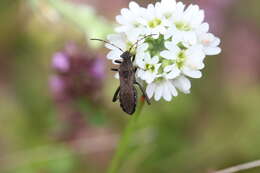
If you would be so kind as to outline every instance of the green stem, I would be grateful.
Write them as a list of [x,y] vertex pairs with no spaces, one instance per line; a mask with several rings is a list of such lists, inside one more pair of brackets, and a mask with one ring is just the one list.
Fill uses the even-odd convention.
[[134,131],[135,131],[136,123],[144,105],[144,101],[142,100],[140,103],[139,107],[135,114],[131,117],[131,119],[126,128],[122,136],[118,145],[118,148],[116,152],[108,170],[107,173],[118,173],[118,171],[121,165],[121,163],[127,151],[129,142],[131,138]]

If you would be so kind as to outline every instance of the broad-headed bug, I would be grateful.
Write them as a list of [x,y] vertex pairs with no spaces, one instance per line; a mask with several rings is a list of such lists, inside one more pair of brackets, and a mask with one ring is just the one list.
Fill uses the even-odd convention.
[[107,41],[99,39],[90,39],[92,40],[101,41],[111,45],[119,49],[122,53],[120,57],[121,57],[123,61],[117,60],[114,61],[119,64],[119,68],[113,68],[110,70],[119,72],[120,84],[115,93],[112,101],[115,102],[119,99],[121,108],[123,109],[123,111],[130,115],[131,115],[135,112],[137,99],[137,91],[134,85],[138,85],[140,89],[148,104],[150,105],[150,103],[149,99],[146,94],[146,93],[141,84],[136,81],[136,79],[135,74],[137,69],[138,68],[134,67],[133,63],[135,59],[135,54],[131,53],[133,46],[137,46],[138,42],[142,40],[151,35],[147,35],[149,36],[145,36],[140,40],[139,40],[129,48],[129,50],[124,51],[120,48],[113,44]]

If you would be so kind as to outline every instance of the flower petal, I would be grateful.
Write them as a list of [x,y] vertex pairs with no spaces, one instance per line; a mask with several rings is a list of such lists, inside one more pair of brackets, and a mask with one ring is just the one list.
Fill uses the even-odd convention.
[[183,76],[181,76],[179,77],[173,81],[174,86],[176,87],[181,91],[186,94],[190,93],[191,83],[189,79]]
[[147,96],[150,98],[152,98],[156,88],[156,85],[153,83],[149,84],[148,83],[146,90]]
[[171,84],[167,82],[167,83],[164,84],[163,94],[163,98],[167,101],[169,101],[167,102],[171,101],[172,97],[171,90],[170,90],[168,85],[170,84],[171,86]]
[[177,68],[172,68],[171,72],[166,75],[166,78],[169,79],[173,79],[179,76],[180,74],[180,70],[176,67]]
[[155,91],[155,96],[154,97],[156,101],[159,101],[162,96],[163,92],[163,85],[162,84],[158,84]]
[[119,72],[115,73],[114,77],[117,79],[119,79],[119,73],[117,73]]
[[184,67],[182,70],[183,73],[187,76],[188,76],[192,78],[201,78],[202,77],[202,73],[200,71],[196,70],[191,70],[190,68]]
[[173,86],[169,81],[168,87],[172,95],[176,97],[178,94],[178,93],[175,87],[174,88],[174,84]]
[[221,49],[218,47],[210,47],[205,49],[205,54],[208,55],[217,55],[221,53]]

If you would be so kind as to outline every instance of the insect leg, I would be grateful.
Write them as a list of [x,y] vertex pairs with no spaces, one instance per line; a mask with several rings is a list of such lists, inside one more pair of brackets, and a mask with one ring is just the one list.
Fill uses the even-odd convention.
[[115,63],[121,64],[123,62],[119,60],[115,60]]
[[146,93],[141,84],[136,81],[134,83],[138,85],[143,94],[143,96],[144,96],[146,100],[148,105],[150,105],[151,104],[149,99]]
[[120,87],[118,87],[113,97],[113,100],[111,101],[116,102],[118,99],[118,95],[120,91]]
[[132,62],[136,61],[135,60],[135,55],[136,57],[135,53],[132,58]]
[[112,71],[117,71],[119,70],[115,68],[111,68]]

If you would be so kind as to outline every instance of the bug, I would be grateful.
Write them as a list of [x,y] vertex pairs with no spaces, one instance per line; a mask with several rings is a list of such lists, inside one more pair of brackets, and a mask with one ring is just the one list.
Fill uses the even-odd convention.
[[90,39],[92,40],[101,41],[111,45],[119,49],[122,53],[120,56],[122,58],[122,62],[121,60],[115,60],[115,62],[119,64],[119,68],[113,68],[110,70],[114,71],[119,72],[120,85],[117,89],[113,97],[112,101],[115,102],[119,99],[122,110],[128,114],[131,115],[135,112],[137,100],[137,91],[135,86],[133,85],[137,85],[140,89],[145,99],[149,106],[151,104],[149,99],[144,89],[141,84],[137,81],[135,75],[137,69],[138,68],[134,67],[133,63],[135,59],[135,54],[131,53],[133,46],[137,46],[138,42],[142,40],[151,35],[148,35],[139,40],[129,48],[129,50],[124,51],[119,47],[107,41],[99,39]]

